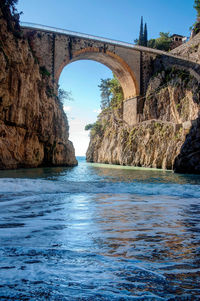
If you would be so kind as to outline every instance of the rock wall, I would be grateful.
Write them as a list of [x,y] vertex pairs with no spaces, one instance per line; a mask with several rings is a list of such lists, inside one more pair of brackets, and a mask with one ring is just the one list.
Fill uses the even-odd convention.
[[[200,172],[200,166],[196,164],[200,157],[199,146],[197,140],[200,135],[197,130],[199,122],[197,122],[199,113],[200,105],[199,92],[200,86],[197,80],[188,71],[171,68],[157,74],[150,80],[144,100],[143,112],[140,117],[142,122],[132,127],[127,126],[122,119],[122,103],[120,109],[108,109],[100,114],[98,122],[99,126],[97,131],[91,132],[91,139],[87,154],[87,160],[91,162],[112,163],[116,164],[171,169],[182,172]],[[196,140],[195,146],[196,152],[191,160],[189,165],[187,156],[192,150],[187,147],[191,140],[191,134]],[[181,153],[185,153],[183,159]],[[183,163],[187,160],[187,164]]]
[[196,120],[192,121],[192,125],[190,129],[189,133],[186,137],[185,141],[181,148],[179,155],[176,158],[174,164],[174,168],[175,172],[184,173],[189,173],[200,174],[200,120],[198,117]]
[[59,101],[55,94],[54,89],[48,75],[42,67],[38,65],[37,59],[32,52],[29,44],[27,40],[20,36],[20,32],[13,30],[16,24],[12,22],[12,17],[8,11],[0,9],[0,61],[1,65],[0,72],[0,169],[26,167],[49,166],[60,166],[58,165],[71,166],[77,164],[72,143],[68,139],[68,125],[67,118]]

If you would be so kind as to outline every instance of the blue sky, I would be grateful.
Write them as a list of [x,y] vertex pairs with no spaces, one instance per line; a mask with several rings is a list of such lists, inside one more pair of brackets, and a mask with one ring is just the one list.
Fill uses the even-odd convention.
[[[154,0],[152,1],[146,0],[71,0],[19,0],[18,7],[18,11],[22,11],[21,21],[28,22],[56,27],[123,41],[132,43],[138,36],[141,16],[143,16],[145,22],[147,22],[149,39],[158,37],[160,31],[164,32],[177,33],[185,36],[189,36],[189,27],[195,22],[196,12],[193,7],[194,0]],[[92,61],[77,61],[65,67],[61,75],[59,83],[62,88],[72,93],[73,101],[65,103],[65,109],[68,116],[70,127],[70,138],[75,145],[76,155],[84,155],[89,141],[88,132],[84,132],[84,126],[96,120],[97,113],[100,107],[100,94],[98,86],[101,78],[112,77],[111,71],[103,65]]]

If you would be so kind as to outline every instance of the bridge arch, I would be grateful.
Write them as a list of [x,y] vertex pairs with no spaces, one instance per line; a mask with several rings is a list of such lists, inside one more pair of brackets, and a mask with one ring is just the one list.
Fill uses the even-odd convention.
[[88,47],[74,52],[72,58],[69,60],[64,60],[61,64],[57,70],[55,74],[55,81],[58,82],[61,73],[64,67],[73,62],[80,60],[92,60],[101,63],[109,68],[116,76],[119,81],[122,88],[125,100],[135,97],[139,95],[139,86],[137,82],[135,74],[133,72],[126,62],[119,56],[112,52],[108,51],[103,51],[99,48],[92,47]]

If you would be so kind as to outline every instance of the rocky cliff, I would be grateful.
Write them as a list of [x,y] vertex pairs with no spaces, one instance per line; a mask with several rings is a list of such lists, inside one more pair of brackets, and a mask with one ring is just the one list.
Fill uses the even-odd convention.
[[0,12],[0,61],[1,65],[0,72],[0,169],[24,167],[51,166],[60,166],[58,165],[71,166],[77,164],[72,143],[68,139],[68,125],[67,118],[52,86],[48,73],[43,67],[38,64],[37,59],[32,52],[27,39],[23,38],[15,23],[12,19],[11,15],[7,8],[1,7]]
[[97,126],[91,131],[91,139],[87,154],[87,160],[91,162],[99,162],[148,167],[168,169],[173,169],[178,172],[196,173],[200,173],[200,123],[198,118],[199,114],[200,106],[199,92],[200,86],[197,80],[186,70],[180,70],[175,68],[171,68],[164,71],[159,72],[152,77],[148,85],[147,92],[144,98],[144,102],[143,111],[140,117],[141,122],[133,127],[130,127],[123,122],[122,109],[123,111],[123,102],[119,108],[108,108],[101,113],[97,122]]

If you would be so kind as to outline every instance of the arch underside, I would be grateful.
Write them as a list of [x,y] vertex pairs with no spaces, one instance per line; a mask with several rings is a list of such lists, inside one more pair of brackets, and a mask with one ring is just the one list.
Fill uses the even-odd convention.
[[101,63],[109,68],[115,75],[119,81],[123,91],[125,101],[127,99],[129,99],[135,97],[139,95],[139,88],[134,74],[128,65],[120,57],[115,54],[111,52],[106,51],[106,53],[90,49],[83,49],[73,54],[73,58],[69,61],[67,62],[63,62],[63,66],[61,66],[57,79],[59,79],[59,76],[62,70],[66,65],[75,61],[82,60],[92,60]]

